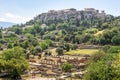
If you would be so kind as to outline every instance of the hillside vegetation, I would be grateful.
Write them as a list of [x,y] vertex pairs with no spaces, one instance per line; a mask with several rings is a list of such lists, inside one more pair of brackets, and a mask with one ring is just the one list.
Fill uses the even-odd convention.
[[[19,25],[15,25],[11,27],[4,29],[0,28],[0,54],[4,53],[6,52],[3,52],[8,50],[8,52],[12,50],[12,54],[15,52],[13,51],[15,47],[18,47],[23,50],[21,51],[25,54],[21,56],[27,59],[29,59],[31,54],[32,55],[33,55],[41,57],[40,53],[41,54],[44,53],[44,55],[50,56],[54,54],[60,55],[69,54],[93,54],[90,59],[90,63],[88,63],[88,66],[86,75],[84,76],[85,80],[118,80],[120,79],[119,72],[120,74],[119,67],[119,58],[120,46],[119,48],[120,42],[120,17],[115,17],[111,15],[107,15],[103,10],[101,13],[97,10],[93,9],[89,8],[91,9],[86,9],[82,11],[76,11],[75,9],[71,9],[56,11],[52,11],[45,13],[43,13],[39,15],[33,19],[29,21],[24,24]],[[25,69],[29,66],[27,64],[27,67],[25,65]],[[109,74],[105,75],[107,71]],[[19,67],[21,68],[22,63]],[[18,50],[18,52],[16,54],[20,52]],[[9,68],[5,68],[6,70]],[[0,66],[1,67],[2,62]],[[0,70],[0,71],[4,71],[2,70]],[[14,69],[17,70],[16,68]],[[17,71],[15,72],[18,73]],[[95,74],[97,73],[98,75]],[[113,77],[114,79],[111,78]]]

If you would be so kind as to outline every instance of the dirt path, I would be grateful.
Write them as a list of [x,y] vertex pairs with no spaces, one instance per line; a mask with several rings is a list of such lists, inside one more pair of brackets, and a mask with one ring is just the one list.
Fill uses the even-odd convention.
[[54,78],[47,78],[35,77],[36,78],[32,78],[22,79],[25,80],[57,80]]

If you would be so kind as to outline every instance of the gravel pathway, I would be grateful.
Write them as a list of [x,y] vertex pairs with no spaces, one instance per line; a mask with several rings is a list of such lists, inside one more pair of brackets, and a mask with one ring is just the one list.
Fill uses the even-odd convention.
[[36,78],[32,78],[24,79],[25,80],[57,80],[54,78],[46,78],[34,77]]

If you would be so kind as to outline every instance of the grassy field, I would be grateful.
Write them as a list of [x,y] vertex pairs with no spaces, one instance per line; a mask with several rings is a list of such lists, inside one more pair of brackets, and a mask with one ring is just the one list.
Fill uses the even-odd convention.
[[[65,54],[74,54],[72,55],[77,54],[87,54],[91,55],[98,51],[98,49],[79,49],[75,50],[70,50],[69,52],[65,52]],[[56,54],[55,50],[56,52],[56,48],[50,50],[54,56]]]
[[67,54],[87,54],[91,55],[98,51],[98,49],[78,49],[76,50],[72,50],[68,52],[64,53]]

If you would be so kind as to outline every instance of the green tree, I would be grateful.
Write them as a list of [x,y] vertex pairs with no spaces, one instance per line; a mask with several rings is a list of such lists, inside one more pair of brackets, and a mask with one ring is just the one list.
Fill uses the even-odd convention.
[[108,49],[108,53],[115,53],[115,54],[120,52],[120,46],[113,46]]
[[19,76],[24,73],[24,71],[28,69],[28,64],[29,64],[27,60],[25,59],[24,50],[23,49],[19,47],[15,47],[15,48],[10,49],[3,52],[0,57],[0,70],[1,72],[5,72],[11,75],[11,77],[15,78],[14,79],[18,76]]
[[27,49],[30,45],[28,41],[23,41],[25,42],[20,43],[20,46],[25,49]]
[[111,46],[110,45],[106,45],[102,47],[102,50],[106,53],[107,53]]
[[34,50],[35,50],[35,54],[38,54],[36,53],[42,52],[42,48],[40,46],[36,46]]
[[59,46],[56,50],[56,51],[58,54],[59,55],[63,55],[63,48],[59,48]]
[[111,41],[114,45],[120,45],[120,34],[118,34],[114,36]]
[[39,25],[34,25],[34,29],[35,29],[37,33],[40,33],[42,29]]
[[0,50],[3,50],[2,44],[0,42]]
[[119,80],[120,78],[120,65],[119,67],[120,63],[120,53],[118,54],[114,57],[114,60],[111,66],[112,66],[113,69],[112,70],[114,74],[113,80]]
[[78,47],[78,45],[77,44],[73,44],[72,46],[72,50],[76,50]]
[[33,35],[29,33],[26,33],[25,36],[30,39],[31,38],[33,38]]
[[20,35],[21,33],[22,35],[22,29],[20,28],[16,28],[15,33],[16,34]]
[[102,29],[105,29],[110,27],[108,23],[103,23],[101,26]]
[[105,45],[106,44],[111,44],[112,42],[111,41],[113,37],[114,35],[115,37],[115,33],[114,32],[109,30],[105,30],[102,34],[102,35],[100,39],[100,43]]
[[87,42],[91,39],[91,35],[90,34],[81,35],[84,37],[82,37],[82,41],[83,43]]
[[84,80],[120,80],[118,79],[114,79],[114,77],[116,77],[115,73],[113,71],[114,69],[112,65],[114,61],[114,57],[117,58],[115,56],[117,55],[112,55],[107,53],[107,54],[103,52],[99,51],[98,53],[94,54],[94,56],[92,56],[86,71],[87,71],[84,76]]
[[37,38],[33,38],[29,39],[29,41],[33,46],[37,46],[39,43],[39,42]]
[[113,78],[112,70],[110,69],[112,69],[109,65],[105,64],[107,63],[103,61],[99,61],[95,63],[91,63],[87,69],[87,71],[84,76],[84,79],[87,80],[112,80]]
[[35,37],[37,32],[36,30],[37,29],[32,28],[30,31],[30,33],[34,35]]
[[96,62],[102,60],[105,56],[106,58],[106,56],[105,52],[101,51],[96,52],[95,54],[91,56],[90,61],[91,62]]
[[66,43],[64,46],[64,49],[67,51],[71,50],[70,49],[70,45]]
[[13,48],[13,47],[12,43],[8,43],[7,46],[7,48]]
[[47,49],[49,46],[49,44],[45,42],[41,42],[40,45],[40,46],[42,49],[43,50]]
[[0,31],[0,38],[3,38],[3,34],[1,28]]

